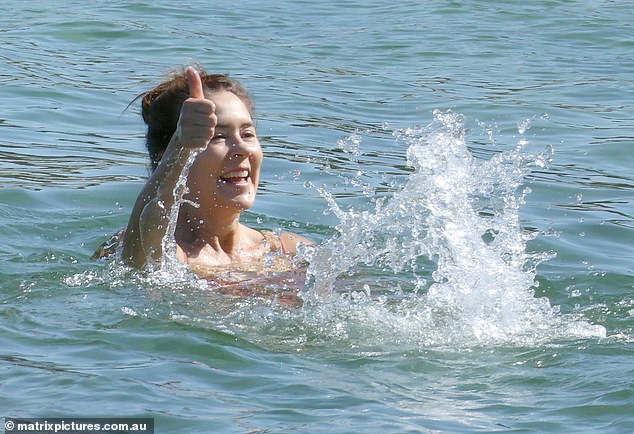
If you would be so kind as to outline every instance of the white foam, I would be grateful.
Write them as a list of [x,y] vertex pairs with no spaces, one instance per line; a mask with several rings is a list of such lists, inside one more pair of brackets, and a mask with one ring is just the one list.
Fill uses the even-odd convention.
[[[316,248],[306,250],[305,257],[309,262],[307,287],[301,294],[305,303],[300,309],[281,305],[274,300],[243,299],[225,300],[188,273],[172,272],[183,268],[176,259],[171,239],[165,241],[166,260],[160,270],[145,277],[145,284],[160,289],[169,288],[169,319],[207,324],[212,328],[236,334],[267,345],[299,350],[316,347],[367,352],[430,347],[457,348],[498,345],[537,345],[559,339],[602,338],[607,334],[604,326],[588,324],[580,315],[564,315],[545,298],[535,296],[537,265],[550,257],[549,253],[527,253],[526,242],[537,236],[521,228],[520,209],[528,192],[522,183],[532,167],[545,167],[550,157],[551,149],[535,155],[524,153],[525,139],[521,136],[515,149],[498,153],[488,159],[474,158],[467,145],[463,120],[457,113],[436,111],[431,125],[396,131],[394,139],[407,145],[407,161],[412,170],[405,181],[388,200],[377,199],[372,210],[341,209],[328,187],[319,189],[330,210],[339,220],[336,234]],[[530,122],[521,122],[521,134],[530,127]],[[178,212],[173,209],[172,220],[174,224]]]
[[[306,301],[313,305],[333,297],[339,297],[337,310],[346,310],[345,318],[371,328],[380,327],[371,334],[399,340],[410,338],[420,343],[444,345],[451,342],[460,345],[519,342],[537,342],[554,336],[605,337],[605,328],[564,317],[544,298],[535,298],[535,267],[551,255],[547,253],[526,253],[526,242],[535,236],[521,229],[519,210],[528,191],[521,186],[531,166],[543,167],[552,150],[536,155],[524,154],[521,147],[528,143],[522,136],[515,150],[496,154],[488,160],[476,160],[467,147],[463,119],[457,113],[435,111],[433,123],[424,128],[410,128],[395,132],[395,138],[408,144],[407,161],[414,171],[399,191],[386,202],[378,201],[373,211],[342,210],[327,189],[320,190],[332,213],[339,218],[338,233],[310,255],[309,289],[305,294]],[[405,297],[395,301],[337,295],[334,289],[339,276],[361,266],[381,267],[384,272],[409,273]],[[419,295],[421,283],[428,281],[430,259],[435,265],[430,285]],[[521,135],[530,127],[530,121],[519,124]],[[400,279],[395,292],[402,292],[404,279]]]

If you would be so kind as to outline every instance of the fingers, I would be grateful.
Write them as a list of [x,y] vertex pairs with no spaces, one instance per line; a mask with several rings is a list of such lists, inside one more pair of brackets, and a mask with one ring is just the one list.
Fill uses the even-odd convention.
[[185,72],[188,82],[190,97],[183,102],[177,126],[176,137],[182,146],[194,148],[204,148],[209,142],[213,136],[217,120],[215,113],[215,104],[210,100],[205,98],[201,78],[198,72],[193,67],[188,67]]
[[184,102],[181,112],[177,127],[177,137],[182,146],[194,148],[204,148],[209,142],[214,134],[217,118],[214,112],[214,103],[206,99],[196,99],[190,98]]
[[203,88],[200,76],[198,72],[191,66],[186,69],[186,75],[188,80],[190,97],[193,98],[200,99],[204,98]]
[[195,148],[205,147],[209,142],[213,136],[214,129],[208,126],[183,126],[182,133],[181,142],[183,146]]

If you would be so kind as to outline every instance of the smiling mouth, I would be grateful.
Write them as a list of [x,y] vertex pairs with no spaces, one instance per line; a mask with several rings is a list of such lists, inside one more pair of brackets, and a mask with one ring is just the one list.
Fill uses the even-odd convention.
[[237,171],[232,171],[225,174],[220,177],[220,180],[224,183],[228,183],[236,185],[246,183],[250,177],[249,170],[235,170]]

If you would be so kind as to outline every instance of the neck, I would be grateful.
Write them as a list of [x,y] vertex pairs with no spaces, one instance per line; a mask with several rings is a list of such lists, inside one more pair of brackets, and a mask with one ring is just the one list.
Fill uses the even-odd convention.
[[207,245],[217,251],[221,251],[230,254],[239,244],[241,229],[241,225],[239,221],[240,213],[235,213],[223,215],[202,215],[198,209],[186,205],[181,208],[179,213],[177,229],[177,241],[185,245],[189,245],[193,249],[201,248]]

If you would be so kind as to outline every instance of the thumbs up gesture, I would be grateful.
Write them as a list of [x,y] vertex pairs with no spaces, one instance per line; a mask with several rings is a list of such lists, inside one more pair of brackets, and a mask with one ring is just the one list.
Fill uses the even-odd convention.
[[217,124],[217,118],[215,112],[215,104],[210,100],[205,98],[202,83],[199,73],[193,67],[187,67],[186,74],[189,85],[189,91],[190,97],[183,102],[175,134],[177,139],[181,146],[188,148],[205,148],[214,135],[215,128]]

